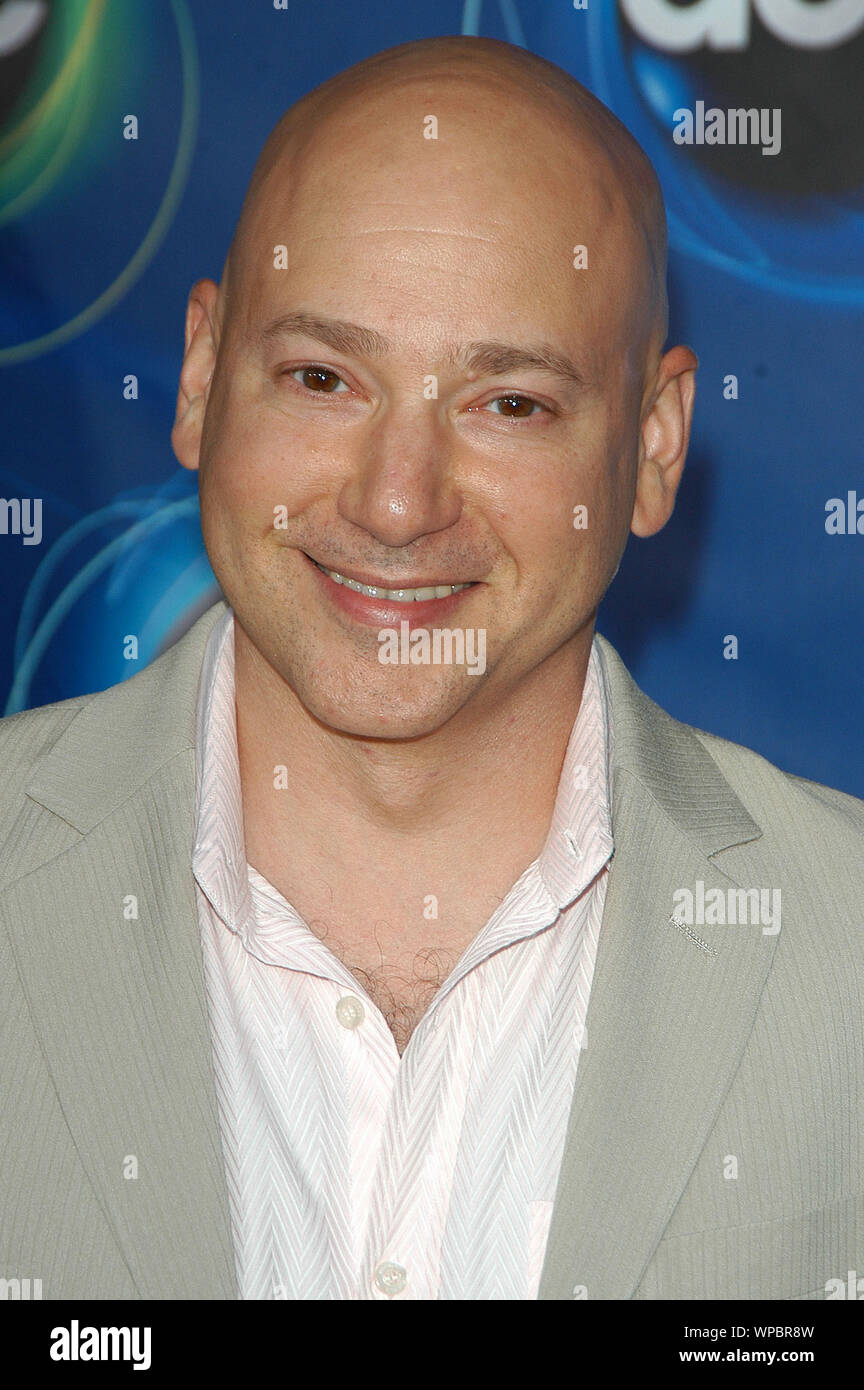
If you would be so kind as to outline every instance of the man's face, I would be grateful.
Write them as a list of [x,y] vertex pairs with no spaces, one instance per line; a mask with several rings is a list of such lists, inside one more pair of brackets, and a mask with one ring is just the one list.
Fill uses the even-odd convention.
[[[200,446],[202,527],[212,567],[245,635],[311,714],[330,728],[369,737],[414,738],[493,706],[550,661],[569,673],[566,655],[583,636],[621,557],[633,508],[644,368],[642,335],[632,330],[640,274],[624,212],[592,171],[597,156],[557,157],[548,132],[535,118],[508,111],[501,95],[469,115],[412,87],[401,98],[330,120],[281,172],[271,174],[245,238],[239,281],[232,280]],[[382,662],[382,631],[401,632],[406,621],[410,654],[414,629],[462,629],[467,637],[466,662]],[[552,370],[468,356],[477,342],[550,349],[572,362],[580,381]],[[340,341],[312,319],[360,326],[383,340]],[[401,602],[380,592],[448,585],[448,595]],[[372,597],[337,582],[318,566],[379,589]],[[438,111],[439,140],[423,139],[423,115]],[[587,269],[574,266],[575,246],[587,246]],[[287,247],[286,269],[273,264],[279,245]]]

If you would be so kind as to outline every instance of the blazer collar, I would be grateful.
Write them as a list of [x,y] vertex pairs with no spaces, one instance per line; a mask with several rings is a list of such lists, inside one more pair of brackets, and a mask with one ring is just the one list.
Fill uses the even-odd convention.
[[[226,613],[227,604],[221,600],[209,608],[178,641],[142,671],[96,695],[83,706],[37,766],[25,790],[31,798],[85,834],[137,792],[163,767],[180,753],[195,749],[196,733],[197,689],[207,640],[214,625]],[[110,758],[105,757],[106,742],[110,747]]]
[[637,686],[612,644],[598,632],[597,641],[603,661],[611,709],[615,741],[611,773],[613,784],[618,773],[626,771],[690,842],[708,856],[759,837],[763,834],[691,727],[672,718]]

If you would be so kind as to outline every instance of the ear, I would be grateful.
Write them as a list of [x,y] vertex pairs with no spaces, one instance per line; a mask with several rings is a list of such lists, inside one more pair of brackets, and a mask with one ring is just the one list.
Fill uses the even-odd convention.
[[211,279],[201,279],[193,286],[188,299],[185,323],[185,351],[180,375],[175,418],[171,439],[175,454],[181,465],[191,470],[198,469],[201,440],[210,384],[216,360],[216,345],[215,326],[219,287]]
[[695,373],[699,361],[688,346],[676,346],[666,353],[659,363],[653,394],[642,422],[639,463],[631,530],[636,536],[647,537],[659,532],[671,516],[687,453],[695,392]]

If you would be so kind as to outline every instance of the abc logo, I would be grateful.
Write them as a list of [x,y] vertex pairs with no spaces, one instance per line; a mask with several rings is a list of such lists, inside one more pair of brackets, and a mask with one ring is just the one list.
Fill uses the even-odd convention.
[[669,52],[686,52],[705,46],[721,50],[741,49],[748,46],[751,26],[751,7],[767,31],[782,42],[799,48],[830,48],[845,42],[864,27],[864,0],[824,0],[814,4],[807,0],[698,0],[686,7],[671,0],[621,0],[621,10],[634,31],[649,44]]

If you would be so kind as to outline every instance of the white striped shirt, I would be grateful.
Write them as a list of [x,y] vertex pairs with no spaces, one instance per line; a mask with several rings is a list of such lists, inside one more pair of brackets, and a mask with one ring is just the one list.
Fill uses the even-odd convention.
[[602,662],[596,641],[592,646],[581,706],[569,740],[546,844],[467,948],[436,994],[401,1057],[383,1015],[353,975],[267,880],[246,862],[235,719],[233,612],[229,609],[210,636],[199,686],[197,821],[193,854],[216,1082],[240,1294],[242,1299],[372,1299],[523,1300],[537,1297],[584,1027],[613,846],[608,775],[611,734]]

